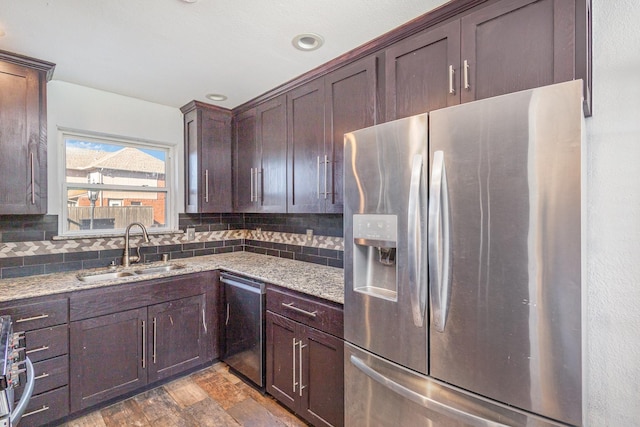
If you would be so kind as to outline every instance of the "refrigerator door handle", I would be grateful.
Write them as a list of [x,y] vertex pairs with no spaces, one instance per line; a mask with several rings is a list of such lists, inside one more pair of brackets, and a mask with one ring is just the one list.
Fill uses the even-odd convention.
[[429,291],[431,302],[432,321],[434,329],[439,332],[444,332],[447,317],[449,290],[451,283],[450,242],[449,204],[446,171],[443,151],[434,151],[429,203],[428,226]]
[[373,380],[401,396],[425,408],[473,426],[484,427],[507,427],[507,425],[489,420],[458,409],[418,393],[387,377],[370,367],[362,360],[354,355],[350,355],[350,362],[363,373]]
[[413,322],[416,327],[422,327],[424,323],[424,317],[426,301],[421,290],[421,252],[422,248],[421,243],[421,235],[422,233],[420,225],[421,207],[420,198],[420,188],[422,172],[422,155],[415,155],[413,159],[410,186],[408,206],[408,247],[409,269],[409,283]]

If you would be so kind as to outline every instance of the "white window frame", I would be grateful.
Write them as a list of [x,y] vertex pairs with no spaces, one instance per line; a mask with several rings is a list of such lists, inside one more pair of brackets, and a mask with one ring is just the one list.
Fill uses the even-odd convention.
[[[149,233],[157,234],[177,231],[178,213],[176,208],[177,188],[174,172],[177,168],[175,146],[159,142],[72,129],[58,128],[59,138],[59,179],[62,189],[60,196],[60,212],[58,224],[58,231],[59,237],[71,238],[80,236],[95,237],[121,236],[125,229],[68,230],[68,189],[80,186],[89,190],[114,190],[159,193],[165,193],[166,200],[165,227],[149,228]],[[152,149],[166,152],[165,171],[165,187],[158,187],[94,184],[84,183],[80,185],[76,183],[67,183],[66,176],[66,139],[80,140],[100,144],[116,144],[125,147]]]

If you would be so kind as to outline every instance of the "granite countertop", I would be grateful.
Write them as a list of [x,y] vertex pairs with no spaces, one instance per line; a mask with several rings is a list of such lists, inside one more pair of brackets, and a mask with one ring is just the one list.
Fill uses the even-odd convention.
[[[159,278],[219,269],[237,273],[262,281],[342,304],[344,300],[344,277],[342,269],[247,252],[229,253],[173,260],[167,263],[135,264],[126,269],[120,267],[110,270],[105,268],[7,279],[0,279],[0,302],[47,295],[90,289]],[[172,265],[177,264],[185,267],[171,271],[149,274],[129,276],[92,282],[81,281],[78,276],[89,275],[111,271],[131,271],[168,264]]]

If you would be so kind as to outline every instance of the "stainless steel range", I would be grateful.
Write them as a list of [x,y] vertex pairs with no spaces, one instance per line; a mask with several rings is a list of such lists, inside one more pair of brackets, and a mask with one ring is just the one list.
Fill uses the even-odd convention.
[[[14,333],[10,316],[0,316],[0,349],[1,353],[0,364],[0,427],[16,427],[26,408],[34,387],[34,372],[32,363],[25,354],[25,348],[21,345],[24,341],[24,334]],[[14,389],[22,384],[26,384],[24,392],[19,402],[14,405]]]

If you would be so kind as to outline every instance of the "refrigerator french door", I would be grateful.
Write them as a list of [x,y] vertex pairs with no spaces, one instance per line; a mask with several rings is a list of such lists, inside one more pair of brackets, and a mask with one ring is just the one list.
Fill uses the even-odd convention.
[[[411,202],[411,188],[415,186],[412,151],[389,165],[385,142],[393,140],[370,128],[345,135],[345,327],[345,396],[346,425],[356,426],[430,425],[437,426],[492,425],[526,426],[582,425],[582,380],[581,165],[582,115],[581,82],[574,81],[497,97],[430,112],[428,120],[428,161],[423,163],[423,177],[418,180],[428,188],[428,204],[421,196]],[[391,273],[383,275],[385,239],[359,239],[361,217],[374,219],[368,225],[380,228],[376,217],[388,213],[361,195],[375,195],[374,200],[394,200],[396,256],[396,298],[375,290]],[[404,135],[407,120],[385,123],[385,134]],[[375,178],[363,184],[365,167]],[[420,220],[411,220],[417,203]],[[367,277],[366,288],[362,289],[358,277]],[[417,314],[424,314],[424,324],[420,327]],[[361,249],[365,242],[375,249]],[[376,180],[389,185],[374,186]],[[411,280],[419,276],[418,287]]]

